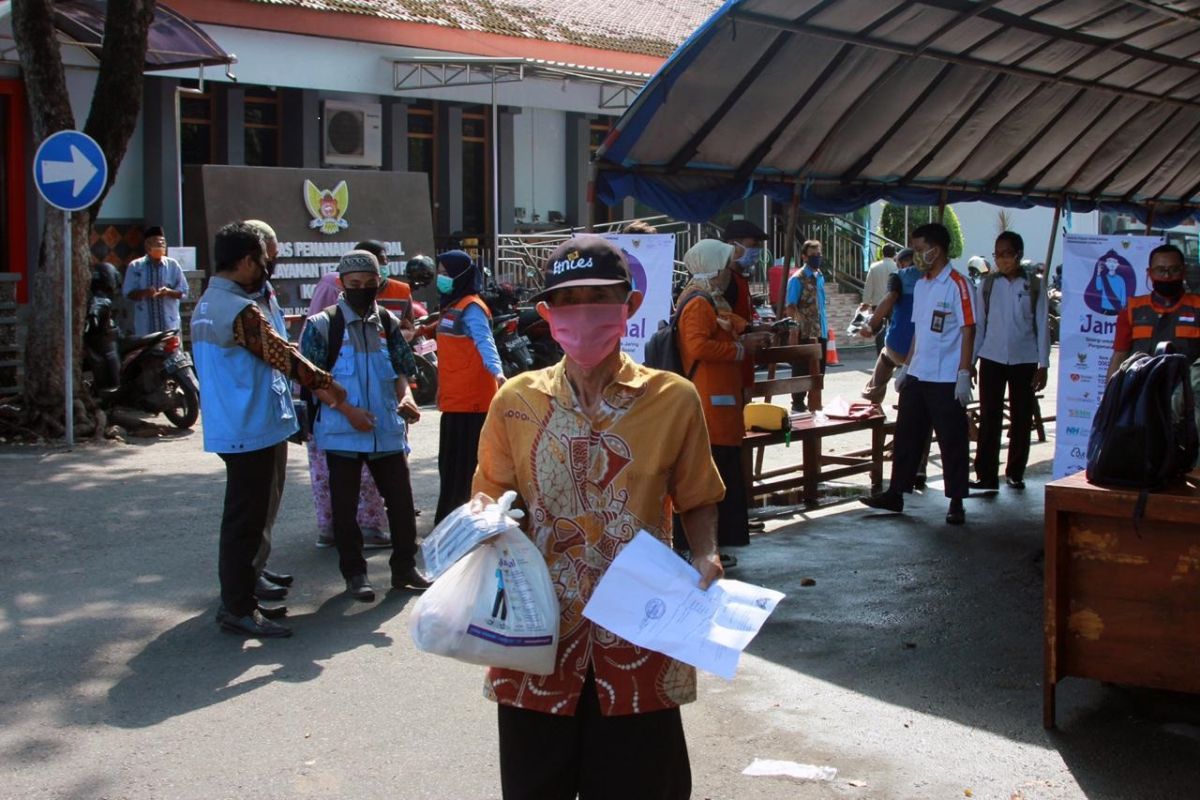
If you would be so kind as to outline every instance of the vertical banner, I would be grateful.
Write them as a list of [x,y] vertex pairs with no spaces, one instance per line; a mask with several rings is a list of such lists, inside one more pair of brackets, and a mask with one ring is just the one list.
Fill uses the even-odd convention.
[[638,363],[642,363],[645,342],[658,328],[659,322],[670,320],[672,301],[672,279],[674,266],[675,240],[674,234],[608,234],[603,237],[612,242],[624,252],[629,265],[635,290],[643,292],[644,300],[637,313],[629,321],[627,334],[622,340],[622,351]]
[[1117,315],[1131,298],[1148,292],[1145,275],[1151,250],[1164,243],[1162,237],[1127,235],[1088,235],[1066,234],[1064,238],[1060,332],[1059,370],[1057,396],[1054,475],[1057,479],[1085,469],[1087,445],[1093,417],[1102,397],[1116,329]]

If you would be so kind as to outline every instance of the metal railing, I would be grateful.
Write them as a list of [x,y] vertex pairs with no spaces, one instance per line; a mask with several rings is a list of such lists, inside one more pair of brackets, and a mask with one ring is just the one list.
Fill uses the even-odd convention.
[[[900,249],[903,245],[863,226],[854,220],[839,215],[805,219],[797,223],[795,249],[798,259],[802,243],[807,240],[819,240],[822,244],[824,261],[834,279],[845,288],[855,291],[861,291],[865,282],[866,273],[871,263],[879,259],[881,248],[886,244],[891,244]],[[784,225],[777,223],[775,239],[779,253],[784,252],[782,245],[785,236]]]

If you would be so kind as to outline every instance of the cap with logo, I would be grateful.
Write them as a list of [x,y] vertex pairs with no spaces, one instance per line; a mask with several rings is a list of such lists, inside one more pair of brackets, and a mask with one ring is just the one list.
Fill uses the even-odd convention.
[[727,242],[744,239],[752,239],[758,241],[765,241],[769,237],[759,226],[747,219],[737,219],[730,222],[723,231],[722,239]]
[[620,249],[611,242],[597,235],[578,235],[564,242],[550,254],[543,267],[543,289],[533,300],[544,300],[549,293],[557,289],[588,286],[603,286],[623,284],[632,287],[632,278],[626,258]]
[[341,256],[338,266],[338,275],[342,276],[357,272],[369,272],[379,274],[379,262],[371,252],[363,250],[351,250]]

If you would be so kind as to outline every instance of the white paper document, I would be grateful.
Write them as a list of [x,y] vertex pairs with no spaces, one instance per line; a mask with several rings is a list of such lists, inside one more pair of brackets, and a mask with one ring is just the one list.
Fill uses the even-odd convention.
[[699,573],[665,545],[643,530],[626,546],[608,568],[583,611],[585,617],[631,643],[659,652],[729,680],[734,677],[741,653],[758,632],[785,594],[727,578],[716,582],[706,591],[699,590]]

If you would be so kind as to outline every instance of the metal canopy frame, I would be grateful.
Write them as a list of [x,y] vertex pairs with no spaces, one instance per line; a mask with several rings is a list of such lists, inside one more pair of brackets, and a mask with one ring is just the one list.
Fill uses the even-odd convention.
[[393,90],[397,92],[427,89],[489,86],[491,91],[490,108],[491,132],[493,259],[498,259],[500,250],[498,119],[497,85],[520,82],[530,78],[579,81],[598,85],[599,93],[598,107],[604,109],[628,108],[650,74],[608,69],[521,57],[499,58],[476,56],[445,57],[441,56],[408,56],[391,58],[393,69]]

